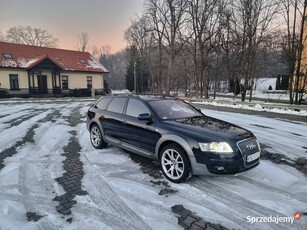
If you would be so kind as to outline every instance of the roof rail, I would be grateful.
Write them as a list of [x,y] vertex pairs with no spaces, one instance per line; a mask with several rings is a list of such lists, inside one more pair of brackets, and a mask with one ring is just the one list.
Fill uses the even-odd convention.
[[[176,98],[176,97],[171,95],[165,94],[160,94],[150,93],[146,93],[144,94],[140,94],[140,96],[153,96],[167,98]],[[137,94],[136,96],[138,96]]]
[[164,99],[169,98],[174,99],[178,99],[178,97],[174,95],[161,94],[149,93],[140,94],[128,93],[114,93],[116,94],[112,94],[112,96],[122,96],[135,97],[150,96],[155,97],[159,97]]
[[137,95],[130,93],[115,93],[110,95],[114,96],[137,96]]

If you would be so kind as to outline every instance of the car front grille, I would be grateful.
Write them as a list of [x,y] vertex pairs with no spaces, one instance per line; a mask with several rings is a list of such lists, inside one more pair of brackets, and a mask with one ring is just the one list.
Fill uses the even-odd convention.
[[257,159],[254,160],[249,162],[247,160],[247,157],[260,151],[259,143],[258,143],[257,139],[253,138],[251,139],[249,139],[238,142],[237,145],[241,153],[244,160],[245,166],[249,166],[254,164],[254,163],[259,160]]

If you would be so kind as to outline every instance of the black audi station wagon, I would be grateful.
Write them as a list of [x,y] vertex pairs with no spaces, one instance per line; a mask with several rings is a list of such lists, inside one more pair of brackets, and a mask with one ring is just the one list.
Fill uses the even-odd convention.
[[191,105],[179,99],[169,97],[157,96],[112,96],[102,97],[89,108],[87,115],[87,127],[90,133],[90,139],[93,146],[98,149],[105,148],[109,144],[119,147],[137,154],[152,158],[160,162],[161,168],[165,177],[172,182],[179,183],[194,175],[219,174],[228,174],[241,172],[253,168],[259,164],[260,154],[261,150],[258,142],[255,136],[252,132],[233,124],[207,116]]

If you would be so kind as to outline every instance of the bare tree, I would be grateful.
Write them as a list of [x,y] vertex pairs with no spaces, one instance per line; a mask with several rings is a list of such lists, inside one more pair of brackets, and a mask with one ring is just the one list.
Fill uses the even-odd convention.
[[193,32],[192,41],[193,47],[192,52],[194,64],[194,71],[196,97],[198,95],[199,83],[200,81],[200,92],[202,97],[204,92],[206,98],[208,98],[208,94],[207,85],[208,80],[205,75],[206,59],[210,51],[213,47],[212,41],[213,37],[217,34],[218,28],[218,19],[217,14],[218,4],[218,0],[188,0],[189,7],[188,12],[189,12],[192,31]]
[[160,93],[164,90],[167,94],[172,89],[188,89],[193,84],[190,79],[194,74],[194,83],[196,95],[200,89],[201,96],[208,97],[208,88],[210,80],[214,79],[214,84],[212,88],[216,91],[222,85],[217,82],[226,76],[239,84],[243,79],[243,85],[239,86],[242,94],[242,100],[245,100],[247,89],[250,89],[250,101],[252,96],[254,81],[258,76],[262,65],[266,50],[264,41],[273,28],[272,24],[277,11],[277,6],[275,0],[269,1],[263,0],[151,0],[146,0],[144,17],[136,19],[126,31],[126,39],[132,44],[136,46],[142,60],[146,60],[150,74],[151,90]]
[[109,70],[109,74],[106,77],[106,81],[107,79],[112,89],[123,89],[126,87],[125,84],[125,76],[127,65],[126,51],[122,51],[112,54],[111,52],[111,48],[109,45],[105,45],[100,48],[101,54],[100,59],[100,63],[101,63]]
[[278,5],[275,1],[257,0],[235,0],[232,4],[232,9],[233,13],[232,16],[235,23],[233,26],[240,40],[241,51],[240,58],[240,68],[243,80],[243,84],[241,89],[242,101],[245,101],[247,89],[250,89],[250,94],[249,101],[251,101],[255,77],[255,73],[257,62],[256,63],[259,45],[263,42],[263,39],[269,30],[272,22],[277,12]]
[[[220,31],[219,31],[221,42],[221,47],[219,47],[223,50],[224,56],[224,61],[227,78],[229,82],[229,86],[228,88],[229,92],[233,92],[235,97],[235,94],[236,96],[238,81],[239,81],[237,71],[238,73],[238,68],[234,68],[238,63],[236,58],[238,53],[240,53],[240,46],[238,46],[236,41],[238,40],[237,35],[237,34],[233,28],[233,25],[235,25],[235,22],[233,22],[232,12],[231,7],[225,7],[221,13],[220,18],[221,22],[220,25]],[[229,5],[227,1],[225,1],[225,5]]]
[[82,32],[82,33],[78,35],[76,47],[77,50],[80,51],[84,52],[88,51],[89,47],[89,38],[88,33],[84,32]]
[[9,42],[21,44],[40,46],[47,47],[56,47],[57,45],[58,39],[54,38],[48,31],[40,28],[34,28],[30,26],[22,27],[24,26],[20,26],[18,27],[13,27],[8,30],[6,34],[6,40]]
[[182,48],[184,44],[179,41],[181,41],[180,37],[182,36],[184,29],[184,25],[186,20],[185,16],[185,12],[188,4],[186,0],[147,0],[147,4],[149,8],[156,10],[157,22],[160,26],[159,27],[159,32],[162,36],[162,40],[163,46],[168,55],[168,71],[165,84],[165,90],[166,94],[169,94],[172,86],[174,75],[174,66],[175,58]]
[[98,59],[101,53],[101,51],[97,46],[93,45],[91,49],[91,52],[90,52],[93,58],[94,57],[96,59]]
[[[147,85],[148,81],[148,74],[150,66],[150,52],[153,45],[153,42],[152,35],[149,23],[149,18],[147,18],[144,14],[142,17],[138,17],[135,19],[131,21],[131,25],[125,32],[125,38],[130,44],[136,46],[139,53],[140,61],[139,63],[143,66],[140,66],[141,70],[141,76],[138,76],[140,81],[145,83],[140,85],[144,86],[142,85]],[[141,87],[138,91],[142,91],[146,90]],[[150,82],[153,82],[153,79],[151,78]]]
[[[302,45],[304,42],[305,37],[300,37],[298,32],[301,28],[301,36],[303,36],[302,30],[304,25],[303,24],[304,20],[303,19],[303,13],[300,9],[306,9],[304,3],[300,0],[280,0],[280,8],[281,14],[286,24],[286,40],[284,46],[284,58],[285,62],[288,66],[289,71],[288,74],[290,76],[289,93],[290,104],[298,103],[298,96],[295,95],[299,91],[294,89],[294,74],[299,77],[300,72],[296,66],[297,62],[301,57],[303,47]],[[294,102],[294,95],[296,100]],[[302,24],[299,23],[301,20]]]
[[[153,1],[147,1],[145,5],[146,5],[146,15],[150,18],[149,23],[150,27],[153,32],[151,37],[155,40],[154,48],[157,48],[158,52],[154,50],[150,52],[154,54],[157,53],[158,58],[158,64],[156,68],[155,68],[151,65],[152,85],[151,83],[153,92],[160,93],[162,93],[163,75],[162,76],[163,70],[163,40],[165,29],[165,28],[164,24],[160,22],[160,21],[162,17],[162,12],[155,7],[155,2]],[[154,69],[158,70],[158,74],[155,74],[155,73]]]
[[4,42],[5,40],[6,42],[6,39],[3,33],[0,31],[0,41]]
[[[295,93],[295,104],[299,104],[299,101],[302,99],[304,90],[305,90],[306,84],[305,86],[306,80],[306,74],[305,76],[306,70],[306,64],[304,65],[302,61],[303,57],[304,48],[304,44],[306,44],[306,32],[304,32],[305,26],[305,20],[306,13],[307,1],[305,0],[303,6],[303,11],[301,21],[301,26],[299,42],[298,46],[297,59],[296,66],[294,87]],[[301,82],[301,86],[300,88],[300,84]]]

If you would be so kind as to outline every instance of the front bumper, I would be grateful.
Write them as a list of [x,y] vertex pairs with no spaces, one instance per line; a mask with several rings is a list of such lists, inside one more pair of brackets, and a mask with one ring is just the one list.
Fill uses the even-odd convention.
[[253,164],[248,165],[250,166],[245,166],[243,162],[243,159],[242,161],[230,160],[210,161],[210,162],[206,164],[197,162],[196,158],[194,157],[190,157],[191,166],[192,166],[193,175],[213,175],[213,174],[217,175],[234,174],[246,171],[251,169],[259,165],[260,161],[260,159],[259,158],[253,162]]
[[[256,139],[249,139],[238,142],[238,147],[234,149],[234,154],[223,154],[209,153],[203,152],[199,149],[193,149],[194,157],[196,158],[190,159],[193,171],[193,174],[197,175],[216,174],[233,174],[245,171],[253,168],[259,165],[261,152],[260,147]],[[242,143],[249,144],[253,142],[256,143],[258,147],[253,150],[254,151],[249,151],[244,149],[242,150]]]
[[259,158],[255,160],[254,161],[253,163],[246,166],[243,161],[227,160],[226,162],[225,160],[219,161],[215,161],[211,163],[213,164],[206,164],[208,171],[213,174],[233,174],[245,171],[253,168],[257,166],[260,162],[260,158]]

